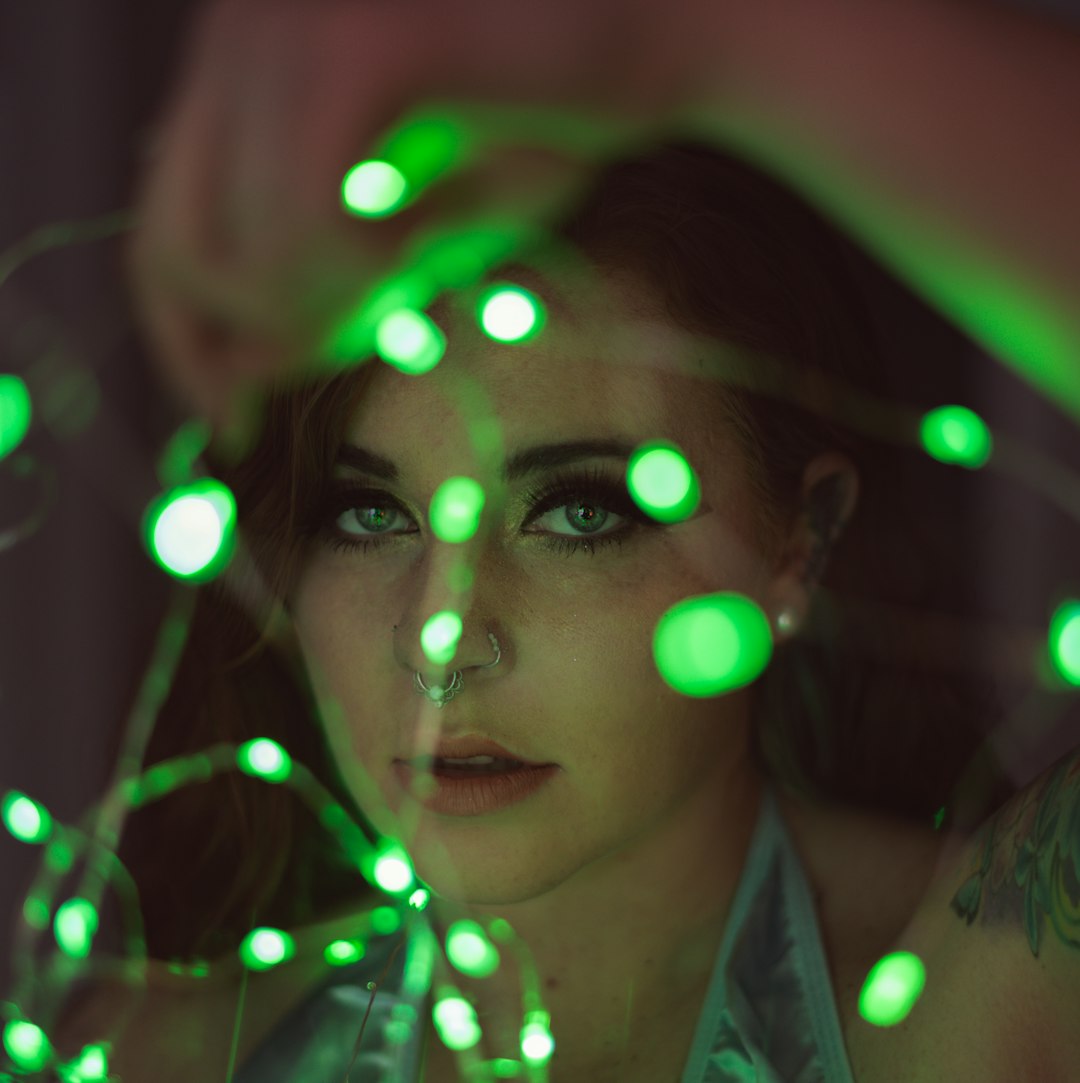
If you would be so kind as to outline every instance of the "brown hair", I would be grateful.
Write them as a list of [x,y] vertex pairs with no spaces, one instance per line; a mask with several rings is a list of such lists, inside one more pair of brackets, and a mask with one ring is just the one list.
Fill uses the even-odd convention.
[[[760,542],[771,545],[796,512],[803,468],[820,450],[847,452],[860,470],[860,506],[834,550],[803,634],[778,650],[756,689],[753,753],[769,777],[806,796],[928,818],[954,798],[954,788],[1002,707],[985,689],[988,675],[936,671],[912,659],[918,628],[884,615],[972,608],[959,589],[964,501],[916,453],[889,439],[882,442],[814,409],[837,383],[883,399],[894,397],[888,360],[871,318],[860,277],[880,274],[856,248],[790,191],[746,163],[713,149],[679,143],[610,166],[558,232],[599,266],[635,271],[656,288],[674,325],[735,346],[746,361],[747,386],[725,387],[725,414],[741,441],[760,500]],[[246,557],[226,580],[203,588],[180,672],[148,749],[147,764],[216,743],[270,735],[310,768],[360,824],[364,823],[329,754],[305,677],[286,641],[272,635],[276,600],[286,597],[305,541],[308,519],[370,365],[347,374],[271,395],[260,443],[243,463],[214,470],[236,493]],[[365,898],[369,891],[330,835],[290,791],[234,772],[190,787],[132,815],[120,851],[140,886],[150,954],[160,958],[210,956],[231,950],[255,923],[288,927]],[[1001,774],[988,759],[982,789],[964,815],[979,819],[1009,792]],[[781,380],[762,376],[776,362],[813,390],[804,402],[776,397]]]

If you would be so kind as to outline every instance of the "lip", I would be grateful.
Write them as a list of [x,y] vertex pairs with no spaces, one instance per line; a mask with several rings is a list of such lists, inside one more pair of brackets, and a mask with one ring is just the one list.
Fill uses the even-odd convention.
[[[452,816],[475,817],[499,811],[524,801],[542,788],[560,772],[561,768],[555,764],[526,766],[514,771],[468,778],[453,778],[441,777],[402,761],[394,761],[393,771],[403,789],[430,811]],[[428,796],[421,798],[415,795],[413,788],[418,779],[433,780],[435,788]]]
[[[474,756],[487,755],[495,758],[519,761],[530,767],[551,766],[538,761],[534,761],[491,740],[478,735],[469,735],[457,737],[441,737],[432,755],[437,758],[465,759]],[[411,764],[421,756],[396,756],[394,763]]]

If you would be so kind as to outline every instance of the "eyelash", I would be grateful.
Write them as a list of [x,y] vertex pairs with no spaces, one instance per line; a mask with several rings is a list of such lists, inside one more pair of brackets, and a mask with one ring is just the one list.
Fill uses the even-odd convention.
[[[558,474],[543,486],[528,491],[525,498],[530,507],[524,526],[546,513],[576,500],[579,504],[591,505],[626,518],[628,523],[606,534],[591,536],[542,535],[550,548],[570,554],[582,549],[592,555],[598,547],[621,542],[641,526],[657,526],[655,522],[639,509],[624,487],[594,467],[589,470]],[[408,512],[389,494],[383,491],[359,487],[347,487],[331,492],[313,517],[316,530],[332,549],[343,551],[367,551],[378,548],[390,539],[404,536],[400,534],[364,537],[343,535],[334,524],[343,512],[358,507],[377,507],[396,510],[407,516]]]

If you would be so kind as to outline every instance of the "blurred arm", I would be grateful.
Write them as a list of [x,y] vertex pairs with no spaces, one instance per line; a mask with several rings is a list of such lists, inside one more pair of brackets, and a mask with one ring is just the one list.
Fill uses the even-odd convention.
[[702,112],[690,120],[696,132],[726,145],[790,184],[992,354],[1010,364],[1080,420],[1080,32],[1046,19],[977,0],[757,0],[717,13],[720,63],[699,65],[705,83],[693,95]]

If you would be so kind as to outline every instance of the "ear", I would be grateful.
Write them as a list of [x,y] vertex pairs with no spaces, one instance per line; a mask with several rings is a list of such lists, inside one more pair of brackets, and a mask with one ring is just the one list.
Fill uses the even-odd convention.
[[783,639],[794,633],[805,623],[812,602],[813,590],[822,577],[833,545],[854,513],[859,493],[859,475],[852,461],[842,453],[831,451],[823,453],[810,462],[804,472],[801,490],[801,506],[796,516],[769,589],[769,597],[773,617],[786,610],[794,619],[789,630],[779,633]]

